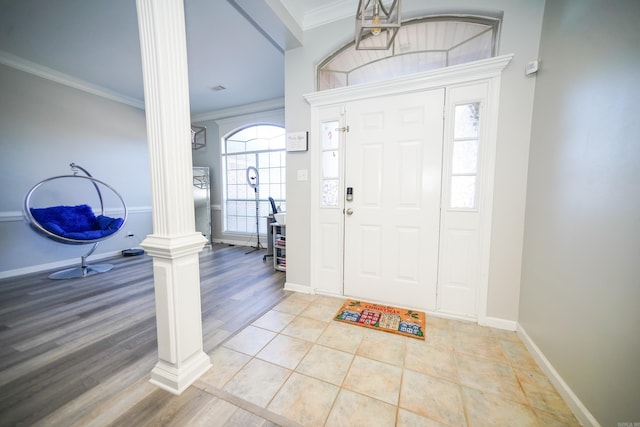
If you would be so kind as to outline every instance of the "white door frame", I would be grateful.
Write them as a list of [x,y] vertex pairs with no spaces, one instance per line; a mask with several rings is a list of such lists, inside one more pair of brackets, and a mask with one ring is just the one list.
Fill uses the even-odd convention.
[[[486,132],[484,144],[486,144],[485,171],[482,185],[484,189],[479,195],[479,203],[484,207],[480,216],[477,320],[479,324],[487,324],[487,306],[491,227],[497,136],[498,113],[501,75],[503,70],[509,63],[514,55],[510,54],[478,61],[411,75],[392,80],[311,93],[304,96],[311,106],[310,159],[311,164],[310,173],[311,188],[310,193],[310,237],[311,271],[310,284],[312,293],[336,295],[342,295],[342,283],[337,287],[332,283],[330,292],[325,290],[325,284],[321,283],[319,272],[321,265],[321,231],[319,227],[320,178],[320,136],[318,130],[321,110],[331,107],[337,108],[351,101],[375,98],[386,95],[392,95],[472,83],[486,82],[488,86],[487,105],[485,120]],[[338,252],[342,253],[342,248],[335,248]],[[343,227],[344,216],[340,221]]]

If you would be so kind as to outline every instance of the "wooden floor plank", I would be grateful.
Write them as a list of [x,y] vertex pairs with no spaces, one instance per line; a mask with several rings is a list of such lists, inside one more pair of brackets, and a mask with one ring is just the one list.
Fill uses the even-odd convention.
[[[144,255],[139,257],[120,257],[107,261],[115,266],[107,273],[72,280],[50,280],[47,272],[0,280],[0,425],[69,425],[101,419],[101,425],[143,425],[150,420],[179,424],[190,420],[190,414],[227,407],[197,389],[189,390],[192,400],[177,399],[171,394],[147,384],[149,373],[157,359],[157,346],[152,259]],[[285,275],[274,271],[270,262],[262,262],[263,251],[246,254],[248,248],[214,244],[200,253],[201,298],[203,323],[203,346],[209,352],[284,299],[289,293],[283,290]],[[126,411],[126,419],[120,418],[115,408],[125,409],[125,403],[116,399],[128,390],[137,400]],[[131,424],[132,419],[140,420],[143,424]]]

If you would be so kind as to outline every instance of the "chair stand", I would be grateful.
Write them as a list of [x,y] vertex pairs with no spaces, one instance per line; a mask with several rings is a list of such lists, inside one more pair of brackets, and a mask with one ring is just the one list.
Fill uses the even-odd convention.
[[107,272],[113,268],[113,264],[87,264],[85,259],[94,252],[99,242],[96,242],[88,252],[81,257],[81,264],[82,265],[55,272],[48,276],[51,279],[64,279],[79,278],[93,275],[95,274]]

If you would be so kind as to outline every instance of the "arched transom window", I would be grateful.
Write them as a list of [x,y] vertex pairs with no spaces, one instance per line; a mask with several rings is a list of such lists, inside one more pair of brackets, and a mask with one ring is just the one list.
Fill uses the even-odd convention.
[[406,75],[488,58],[496,55],[497,36],[500,20],[493,18],[440,16],[418,19],[402,23],[392,46],[389,50],[356,50],[353,42],[333,54],[318,65],[318,91],[390,79]]

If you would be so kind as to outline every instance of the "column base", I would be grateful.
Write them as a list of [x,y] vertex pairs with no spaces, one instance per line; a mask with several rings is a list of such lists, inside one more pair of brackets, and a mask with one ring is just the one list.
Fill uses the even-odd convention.
[[165,390],[174,394],[179,395],[209,369],[212,365],[209,356],[203,352],[199,352],[177,367],[161,360],[156,365],[151,372],[150,382],[155,385]]

